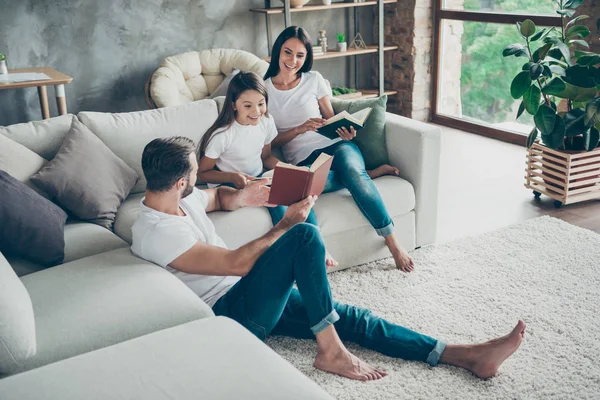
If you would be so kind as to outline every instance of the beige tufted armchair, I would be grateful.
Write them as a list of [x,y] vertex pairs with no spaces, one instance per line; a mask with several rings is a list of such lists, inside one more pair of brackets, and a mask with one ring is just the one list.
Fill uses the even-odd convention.
[[230,73],[235,69],[255,72],[262,77],[266,73],[269,63],[246,51],[231,49],[213,49],[199,52],[189,52],[168,57],[161,62],[159,67],[149,79],[146,85],[146,98],[151,108],[174,106],[206,98],[210,96]]

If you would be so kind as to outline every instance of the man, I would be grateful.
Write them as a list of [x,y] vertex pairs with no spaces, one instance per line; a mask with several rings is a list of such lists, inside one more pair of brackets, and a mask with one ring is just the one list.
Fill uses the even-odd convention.
[[215,314],[229,317],[237,321],[263,341],[270,333],[301,338],[316,338],[318,349],[314,364],[316,368],[357,380],[374,380],[387,376],[386,372],[359,359],[347,350],[341,340],[352,341],[392,357],[428,362],[432,367],[440,362],[464,367],[483,379],[493,376],[502,362],[518,348],[524,335],[525,325],[521,320],[509,335],[476,345],[450,345],[381,319],[367,310],[332,301],[325,265],[325,248],[319,232],[314,226],[304,222],[316,198],[310,197],[289,207],[283,219],[263,236],[235,250],[228,250],[206,213],[219,210],[231,211],[246,206],[265,206],[269,192],[264,181],[253,182],[240,191],[227,187],[205,190],[195,189],[197,166],[194,142],[181,136],[151,141],[143,151],[142,166],[147,182],[146,195],[141,204],[141,213],[132,228],[133,238],[132,250],[134,254],[162,266],[176,275],[212,308]]

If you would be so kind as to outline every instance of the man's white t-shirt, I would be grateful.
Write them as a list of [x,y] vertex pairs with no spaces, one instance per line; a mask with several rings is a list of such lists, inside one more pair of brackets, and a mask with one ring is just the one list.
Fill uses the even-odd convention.
[[186,215],[182,216],[170,215],[147,207],[144,203],[145,197],[141,202],[141,211],[132,228],[133,239],[131,249],[134,255],[152,262],[168,270],[182,281],[203,300],[211,307],[241,278],[230,276],[217,276],[190,274],[177,270],[169,266],[170,263],[190,249],[198,242],[202,242],[215,246],[226,248],[225,242],[216,234],[214,225],[206,214],[206,208],[208,204],[208,195],[195,187],[190,195],[180,201],[180,206]]
[[[311,118],[323,118],[319,107],[318,100],[330,94],[329,87],[320,73],[316,71],[303,73],[297,86],[289,90],[279,90],[275,88],[270,78],[265,81],[269,99],[268,109],[275,122],[278,131],[283,132],[301,125]],[[285,158],[290,164],[297,164],[305,159],[315,150],[327,147],[341,140],[342,138],[330,139],[313,131],[309,131],[299,135],[282,147]]]
[[[257,125],[242,125],[235,119],[230,127],[216,131],[213,135],[204,154],[209,158],[216,159],[216,165],[222,172],[241,172],[255,177],[260,176],[263,170],[263,165],[261,155],[264,146],[272,142],[278,133],[273,117],[262,116]],[[219,185],[209,183],[209,187],[214,187]]]

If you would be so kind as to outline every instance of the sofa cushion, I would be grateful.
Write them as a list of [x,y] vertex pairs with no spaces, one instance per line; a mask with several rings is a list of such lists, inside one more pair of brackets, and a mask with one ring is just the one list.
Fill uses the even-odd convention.
[[62,263],[64,256],[64,226],[68,215],[59,207],[4,171],[0,170],[0,191],[2,195],[0,203],[0,251],[7,252],[21,256],[27,259],[45,266],[50,266]]
[[0,134],[5,136],[23,145],[45,159],[50,160],[54,158],[66,136],[70,129],[74,115],[69,114],[49,119],[12,125],[4,127],[0,127]]
[[347,100],[331,98],[332,105],[336,114],[344,110],[352,114],[365,108],[371,107],[372,110],[363,128],[358,130],[356,138],[353,141],[357,144],[363,155],[366,167],[366,169],[373,169],[382,165],[389,163],[386,145],[385,130],[386,112],[387,94],[377,98]]
[[[255,208],[245,207],[235,211],[229,212],[211,212],[208,215],[215,225],[216,231],[230,249],[235,249],[265,234],[272,226],[270,215],[264,207]],[[132,235],[131,228],[137,218],[140,211],[140,201],[144,196],[143,192],[138,194],[131,195],[124,201],[118,212],[115,220],[114,229],[115,233],[121,238],[131,244],[132,242]]]
[[30,177],[43,167],[46,163],[46,160],[21,144],[5,136],[0,134],[0,169],[5,171],[12,176],[35,190],[42,195],[47,196],[30,181]]
[[[360,211],[350,193],[346,188],[338,191],[320,195],[315,204],[314,211],[323,235],[325,236],[351,230],[365,226],[370,226],[370,224]],[[401,178],[392,176],[384,176],[374,180],[374,183],[380,194],[391,218],[402,215],[414,209],[415,205],[415,194],[412,185],[407,181]]]
[[115,114],[92,112],[80,112],[77,117],[112,150],[115,154],[136,171],[140,178],[131,193],[139,193],[145,191],[146,183],[141,166],[141,158],[144,147],[155,138],[172,136],[176,135],[188,137],[198,143],[203,135],[216,119],[217,115],[216,103],[212,100],[203,100],[175,107],[171,107],[137,112]]
[[22,364],[21,371],[33,368],[127,340],[152,332],[213,315],[212,310],[178,279],[162,268],[133,256],[128,248],[107,252],[81,259],[20,278],[30,294],[33,305],[37,335],[37,354]]
[[25,287],[2,254],[0,252],[0,374],[12,373],[20,368],[24,360],[35,355],[36,351],[36,336],[34,314],[31,299]]
[[223,80],[216,89],[212,92],[208,98],[213,99],[217,97],[226,96],[229,85],[234,76],[238,74],[240,70],[236,68],[234,68],[231,73],[227,74]]
[[73,119],[71,129],[56,156],[43,168],[31,177],[32,182],[56,199],[60,204],[78,218],[92,222],[111,230],[117,209],[135,184],[138,178],[137,173],[116,156],[84,125],[78,119]]
[[0,380],[0,390],[4,400],[42,399],[51,400],[110,399],[176,399],[181,400],[218,399],[300,399],[333,399],[327,393],[263,343],[234,321],[223,317],[215,317],[187,323],[76,357],[15,376]]
[[[68,219],[64,229],[64,263],[112,250],[129,247],[129,244],[124,241],[112,232],[98,225],[78,220]],[[7,255],[7,258],[18,276],[22,276],[39,271],[45,268],[44,266],[13,255]]]

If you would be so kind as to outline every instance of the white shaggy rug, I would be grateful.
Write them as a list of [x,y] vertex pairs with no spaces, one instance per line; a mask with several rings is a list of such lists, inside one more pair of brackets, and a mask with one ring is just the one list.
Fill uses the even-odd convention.
[[270,338],[266,343],[337,399],[600,399],[600,235],[549,217],[541,217],[497,231],[447,244],[426,247],[412,253],[416,267],[415,273],[405,274],[394,269],[391,258],[329,275],[334,296],[338,301],[366,307],[389,320],[450,343],[475,343],[508,333],[520,318],[527,323],[525,338],[519,350],[501,366],[498,376],[484,381],[461,369],[445,365],[432,368],[426,364],[390,358],[349,344],[350,350],[368,362],[388,370],[390,375],[376,382],[358,382],[322,372],[312,367],[316,346],[314,341],[276,337]]

